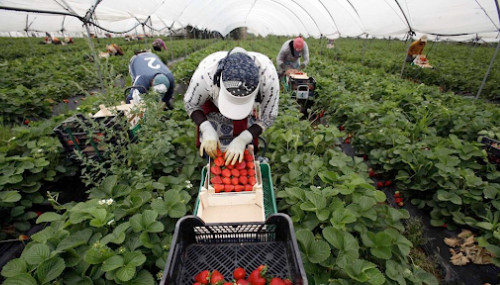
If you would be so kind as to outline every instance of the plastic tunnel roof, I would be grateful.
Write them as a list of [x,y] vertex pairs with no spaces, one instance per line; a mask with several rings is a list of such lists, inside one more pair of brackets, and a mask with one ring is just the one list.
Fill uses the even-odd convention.
[[[211,31],[216,31],[225,36],[234,28],[247,27],[249,32],[264,36],[271,35],[279,35],[292,36],[301,34],[305,36],[318,38],[322,36],[333,38],[349,36],[392,37],[403,37],[410,31],[420,34],[426,34],[444,39],[459,40],[481,39],[487,41],[499,41],[500,24],[497,0],[181,0],[143,0],[139,3],[135,0],[0,0],[0,32],[20,32],[26,34],[26,31],[52,32],[83,33],[85,29],[82,22],[95,5],[94,13],[87,20],[110,32],[129,32],[134,29],[142,33],[141,23],[146,23],[146,31],[152,30],[166,34],[171,29],[175,29],[189,25]],[[54,13],[33,13],[37,10]],[[73,15],[78,17],[63,16]]]

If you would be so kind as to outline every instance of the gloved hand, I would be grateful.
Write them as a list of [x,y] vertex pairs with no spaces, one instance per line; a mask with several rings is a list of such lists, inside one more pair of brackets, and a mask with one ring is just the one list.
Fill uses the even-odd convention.
[[237,162],[235,161],[241,162],[243,161],[244,153],[247,144],[248,144],[252,141],[253,137],[251,133],[247,130],[246,130],[242,132],[242,133],[232,140],[228,147],[226,151],[225,158],[226,159],[225,164],[226,165],[230,164],[233,165]]
[[202,135],[201,137],[200,156],[203,156],[204,149],[206,153],[211,157],[216,157],[217,151],[218,148],[220,143],[219,142],[218,135],[217,133],[209,121],[206,121],[201,124],[200,124],[199,128]]
[[300,64],[299,69],[302,70],[305,68],[305,64]]

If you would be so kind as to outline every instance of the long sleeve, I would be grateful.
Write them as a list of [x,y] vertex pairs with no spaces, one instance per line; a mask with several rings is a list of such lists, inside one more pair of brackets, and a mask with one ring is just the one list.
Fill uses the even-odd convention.
[[302,63],[305,67],[306,66],[309,64],[309,51],[307,43],[304,42],[304,47],[302,52],[303,54],[303,59]]
[[289,54],[290,54],[289,45],[289,41],[286,41],[282,46],[278,54],[276,60],[278,70],[282,64],[286,62],[286,59]]
[[262,128],[263,132],[272,125],[277,117],[279,104],[279,81],[276,70],[271,60],[266,56],[262,54],[250,52],[249,54],[255,57],[257,65],[259,66],[260,72],[260,92],[261,96],[260,117],[255,123]]
[[220,88],[213,84],[213,76],[217,68],[217,64],[219,60],[226,56],[228,52],[217,52],[208,56],[201,62],[191,78],[189,85],[184,96],[184,103],[186,111],[189,116],[196,110],[202,110],[202,105],[209,99],[215,99],[218,95],[219,89]]

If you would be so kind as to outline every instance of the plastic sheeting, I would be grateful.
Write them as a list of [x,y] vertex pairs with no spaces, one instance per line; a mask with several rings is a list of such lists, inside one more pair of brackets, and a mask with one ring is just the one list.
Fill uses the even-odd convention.
[[[98,4],[91,20],[103,28],[118,32],[127,31],[139,23],[146,23],[155,30],[165,33],[171,28],[177,28],[189,25],[202,29],[216,31],[225,36],[234,28],[247,27],[250,32],[264,36],[272,34],[290,36],[302,34],[306,37],[353,37],[369,35],[371,37],[404,37],[410,30],[419,34],[440,35],[439,39],[468,40],[479,38],[485,41],[499,41],[500,21],[495,0],[301,0],[141,0],[102,0]],[[69,33],[85,32],[81,21],[73,17],[34,13],[16,12],[3,9],[0,13],[0,32],[22,32],[27,30],[55,32],[63,30]],[[39,10],[73,14],[82,19],[97,0],[0,0],[0,8],[9,8]],[[137,30],[142,32],[142,27]]]

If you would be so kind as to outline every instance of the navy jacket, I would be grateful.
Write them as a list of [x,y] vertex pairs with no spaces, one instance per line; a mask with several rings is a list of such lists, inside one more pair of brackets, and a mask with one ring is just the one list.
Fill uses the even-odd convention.
[[[142,86],[145,88],[136,88],[142,94],[147,92],[150,88],[154,77],[158,74],[163,74],[170,80],[170,85],[166,93],[162,99],[163,102],[167,103],[172,97],[175,85],[173,74],[156,54],[146,52],[135,55],[130,61],[129,66],[129,72],[132,79],[132,86]],[[131,89],[127,98],[127,103],[129,103],[132,98],[133,89]]]

